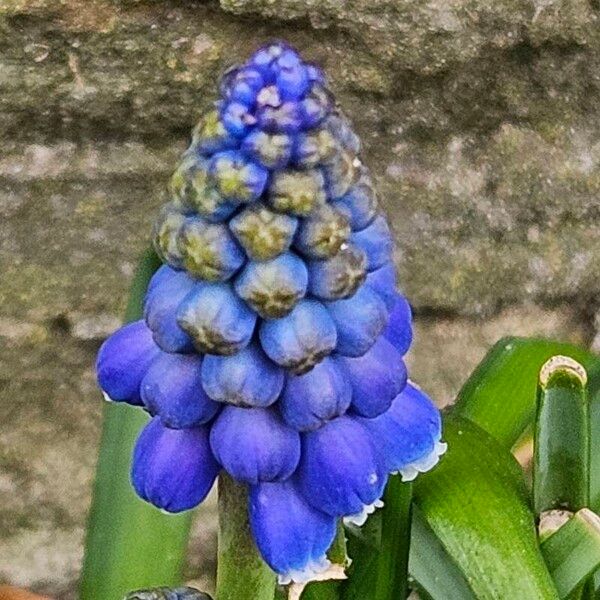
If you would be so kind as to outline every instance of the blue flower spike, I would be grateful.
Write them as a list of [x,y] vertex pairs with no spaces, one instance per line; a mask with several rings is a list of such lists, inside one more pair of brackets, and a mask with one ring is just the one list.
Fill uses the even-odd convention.
[[131,482],[139,496],[169,513],[191,509],[205,499],[220,469],[249,488],[249,521],[258,550],[283,584],[309,582],[329,567],[326,555],[340,520],[360,525],[379,506],[389,474],[397,473],[407,481],[434,467],[444,451],[440,413],[431,400],[409,381],[404,357],[412,342],[412,314],[407,299],[397,291],[393,236],[378,204],[372,177],[362,160],[360,141],[348,119],[336,105],[323,72],[286,43],[276,42],[259,49],[249,60],[228,70],[222,78],[219,98],[193,131],[192,139],[169,183],[168,201],[155,223],[154,244],[164,264],[151,278],[144,305],[144,320],[124,326],[105,342],[97,358],[98,383],[108,399],[141,407],[153,417],[140,435],[134,451]]

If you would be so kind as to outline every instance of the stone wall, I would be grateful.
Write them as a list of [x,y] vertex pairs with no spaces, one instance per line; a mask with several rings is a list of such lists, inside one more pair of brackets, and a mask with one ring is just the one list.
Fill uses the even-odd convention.
[[[402,284],[417,313],[417,340],[411,356],[414,377],[442,403],[450,401],[466,375],[495,340],[504,334],[540,334],[591,344],[600,282],[600,3],[595,0],[167,0],[0,0],[0,461],[0,578],[73,599],[100,427],[100,404],[91,366],[100,341],[118,325],[137,255],[147,242],[152,216],[162,201],[165,182],[194,122],[214,99],[216,75],[266,40],[285,37],[329,72],[332,87],[364,140],[366,162],[371,166],[398,241],[397,262]],[[214,504],[209,504],[199,519],[191,553],[190,577],[210,577],[210,550],[214,543]]]

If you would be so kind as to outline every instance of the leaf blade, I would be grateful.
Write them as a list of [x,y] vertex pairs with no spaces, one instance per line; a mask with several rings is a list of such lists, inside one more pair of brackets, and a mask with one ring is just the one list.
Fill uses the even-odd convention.
[[542,542],[541,549],[549,569],[555,582],[561,598],[566,598],[582,584],[600,565],[600,518],[594,513],[588,509],[582,509],[551,535]]
[[425,596],[433,600],[477,600],[462,573],[447,552],[440,541],[428,525],[417,506],[414,506],[412,516],[411,539],[409,562],[409,574],[421,596]]
[[420,477],[415,486],[415,501],[429,525],[465,576],[476,597],[482,600],[513,597],[523,600],[555,600],[558,596],[539,550],[534,523],[520,469],[511,455],[500,446],[491,436],[469,421],[458,416],[445,419],[445,437],[450,449],[435,470]]
[[591,388],[600,387],[600,359],[592,353],[574,345],[541,339],[508,337],[497,342],[474,371],[460,391],[452,412],[468,418],[490,434],[506,447],[512,447],[534,417],[536,404],[536,390],[539,371],[544,363],[554,355],[565,355],[581,363],[588,372]]

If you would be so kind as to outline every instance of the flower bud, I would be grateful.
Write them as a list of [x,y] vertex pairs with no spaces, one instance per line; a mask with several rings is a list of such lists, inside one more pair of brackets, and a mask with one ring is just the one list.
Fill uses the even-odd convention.
[[325,182],[325,186],[327,197],[334,200],[344,196],[357,181],[359,176],[359,169],[360,163],[352,153],[342,150],[335,155],[328,163],[323,166],[322,170]]
[[343,414],[349,407],[352,395],[352,389],[346,372],[342,363],[327,357],[307,373],[300,375],[288,375],[279,405],[283,417],[288,424],[299,431],[310,431],[318,428],[327,422]]
[[246,68],[235,69],[226,75],[224,85],[222,90],[227,99],[236,102],[250,106],[255,102],[257,94],[264,85],[264,80],[259,71],[250,67]]
[[388,311],[392,310],[396,302],[398,294],[396,290],[396,273],[394,264],[390,261],[377,269],[369,273],[366,278],[366,285],[378,294],[385,304]]
[[360,139],[353,130],[348,120],[345,115],[338,111],[336,111],[328,116],[324,123],[324,125],[333,135],[347,151],[356,156],[360,153],[361,149]]
[[177,315],[177,320],[182,329],[190,335],[196,348],[203,353],[221,355],[229,355],[234,354],[247,346],[252,336],[256,322],[256,315],[234,292],[230,285],[224,284],[203,284],[194,289],[193,293],[187,296],[180,306]]
[[219,467],[210,450],[207,427],[174,430],[162,425],[159,418],[155,417],[143,429],[137,441],[134,449],[131,478],[135,490],[141,498],[168,512],[176,513],[194,508],[204,499],[212,487],[218,473]]
[[321,83],[315,82],[311,87],[309,93],[298,103],[299,111],[302,127],[306,129],[316,127],[325,119],[332,109],[333,103],[333,98],[331,94]]
[[291,216],[274,212],[263,205],[259,203],[243,210],[230,221],[230,229],[249,257],[254,260],[269,260],[283,253],[289,249],[297,227],[297,219]]
[[352,400],[351,407],[353,412],[368,418],[373,418],[386,411],[390,406],[393,400],[406,386],[407,378],[407,371],[401,355],[388,340],[381,335],[373,346],[361,357],[346,357],[340,356],[336,359],[344,366],[348,380],[352,390]]
[[188,152],[180,166],[172,176],[170,184],[170,191],[174,204],[180,207],[181,212],[190,213],[196,212],[210,222],[219,222],[228,218],[236,210],[236,205],[224,199],[215,189],[209,175],[209,161],[193,152]]
[[179,247],[178,242],[181,231],[186,222],[186,217],[174,204],[169,203],[162,208],[158,218],[154,224],[153,237],[153,244],[156,252],[161,260],[176,269],[183,269],[183,256]]
[[366,269],[367,265],[366,256],[363,251],[353,245],[349,244],[344,247],[331,259],[310,261],[308,265],[309,281],[308,290],[314,295],[325,300],[333,300],[351,297],[363,283],[367,274]]
[[258,123],[260,128],[270,133],[277,133],[294,134],[302,127],[302,118],[298,102],[287,102],[283,102],[275,106],[268,104],[259,107],[257,111]]
[[278,364],[296,373],[305,373],[318,363],[335,348],[337,339],[336,327],[326,308],[321,303],[314,300],[300,300],[290,314],[283,318],[263,321],[259,330],[259,335],[262,347],[269,357]]
[[292,155],[295,165],[304,169],[313,168],[332,159],[338,148],[337,142],[329,130],[325,128],[321,128],[317,130],[304,133],[299,133],[296,137]]
[[301,171],[285,170],[273,174],[270,190],[270,203],[276,211],[288,213],[300,216],[307,216],[318,206],[325,202],[324,183],[322,175],[317,170]]
[[219,111],[215,109],[207,113],[199,122],[194,129],[192,135],[192,145],[195,150],[202,154],[208,154],[236,148],[238,144],[236,138],[229,133],[225,128],[220,117]]
[[221,117],[224,126],[230,134],[238,138],[244,137],[257,122],[256,118],[250,111],[248,106],[239,102],[234,101],[223,105]]
[[140,384],[151,363],[160,351],[153,341],[151,332],[142,320],[125,325],[110,336],[102,345],[98,354],[96,365],[96,372],[99,385],[107,400],[118,402],[124,402],[134,405],[143,405],[140,394]]
[[210,421],[218,412],[220,405],[209,398],[202,388],[201,369],[201,358],[196,355],[171,354],[160,352],[150,365],[141,383],[141,396],[146,407],[152,415],[158,415],[165,426],[177,429],[194,427]]
[[284,381],[284,374],[282,369],[268,358],[258,344],[253,343],[242,350],[231,356],[205,356],[202,365],[202,384],[207,394],[215,401],[246,407],[264,407],[268,406],[276,401],[282,389]]
[[363,286],[351,298],[339,300],[326,303],[327,309],[337,328],[337,342],[336,351],[340,354],[353,357],[362,356],[375,342],[386,326],[388,319],[388,312],[383,301],[370,288]]
[[[281,68],[276,77],[275,82],[283,100],[288,101],[296,101],[305,94],[310,84],[308,74],[304,65],[298,60],[294,61],[285,59],[289,57],[283,57],[278,61]],[[286,65],[282,65],[285,60]]]
[[178,244],[183,260],[183,264],[188,272],[207,281],[223,281],[229,279],[240,267],[244,261],[244,254],[231,235],[227,226],[223,224],[209,223],[199,217],[188,217],[180,232]]
[[165,265],[158,270],[151,280],[144,302],[144,317],[148,326],[152,331],[154,340],[159,347],[166,352],[191,352],[193,348],[193,343],[191,338],[181,327],[177,321],[177,313],[179,306],[185,297],[193,290],[202,285],[183,272],[178,272]]
[[384,329],[383,334],[395,347],[402,356],[407,353],[412,342],[413,335],[412,328],[412,312],[409,304],[404,296],[397,294],[393,307],[389,314],[388,326]]
[[310,216],[302,220],[293,245],[300,253],[309,258],[316,259],[325,259],[335,256],[350,236],[351,231],[347,220],[344,216],[329,205],[323,205],[315,210]]
[[292,140],[290,136],[282,133],[275,133],[271,134],[259,129],[255,129],[245,137],[242,146],[242,150],[253,160],[258,162],[264,167],[268,169],[282,169],[287,165],[291,157],[292,149]]
[[380,215],[367,227],[360,231],[353,233],[351,237],[351,242],[361,248],[366,253],[368,264],[368,271],[376,270],[392,259],[393,253],[393,239],[389,227],[385,218]]
[[263,318],[280,318],[290,313],[299,300],[305,295],[308,279],[307,269],[303,261],[292,253],[286,253],[268,261],[260,262],[249,262],[237,278],[235,282],[235,289],[238,295],[242,298]]
[[300,458],[300,437],[298,433],[284,424],[275,410],[263,408],[243,408],[229,406],[224,408],[212,428],[210,436],[211,448],[216,459],[231,476],[238,481],[251,484],[256,484],[262,481],[281,481],[289,478],[296,468]]
[[347,218],[353,231],[359,231],[367,227],[377,217],[378,205],[375,191],[369,178],[364,172],[358,182],[353,186],[340,198],[333,203],[333,206]]
[[247,203],[252,202],[260,197],[267,183],[268,175],[267,170],[250,161],[240,151],[228,151],[214,154],[210,166],[210,173],[216,188],[220,195],[234,203]]
[[290,53],[298,55],[290,46],[282,42],[276,42],[263,47],[254,53],[249,62],[251,66],[257,69],[261,74],[266,83],[274,83],[279,67],[278,60],[286,54],[285,60],[294,60],[290,57]]

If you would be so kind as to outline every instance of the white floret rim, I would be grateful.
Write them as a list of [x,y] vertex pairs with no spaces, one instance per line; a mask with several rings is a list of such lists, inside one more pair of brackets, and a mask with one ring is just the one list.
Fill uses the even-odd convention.
[[354,525],[360,527],[365,523],[368,518],[375,510],[384,506],[383,500],[379,499],[371,504],[363,506],[362,510],[358,513],[351,515],[346,516],[342,519],[346,525]]
[[330,568],[331,563],[327,558],[325,554],[324,556],[310,562],[302,569],[294,569],[282,574],[278,574],[278,581],[279,585],[289,585],[294,583],[299,584],[304,584],[315,579],[316,577]]
[[415,480],[420,473],[424,473],[430,470],[437,465],[441,456],[447,451],[448,445],[444,442],[438,441],[434,443],[434,448],[426,455],[420,459],[406,465],[397,471],[399,473],[403,482],[409,482]]

